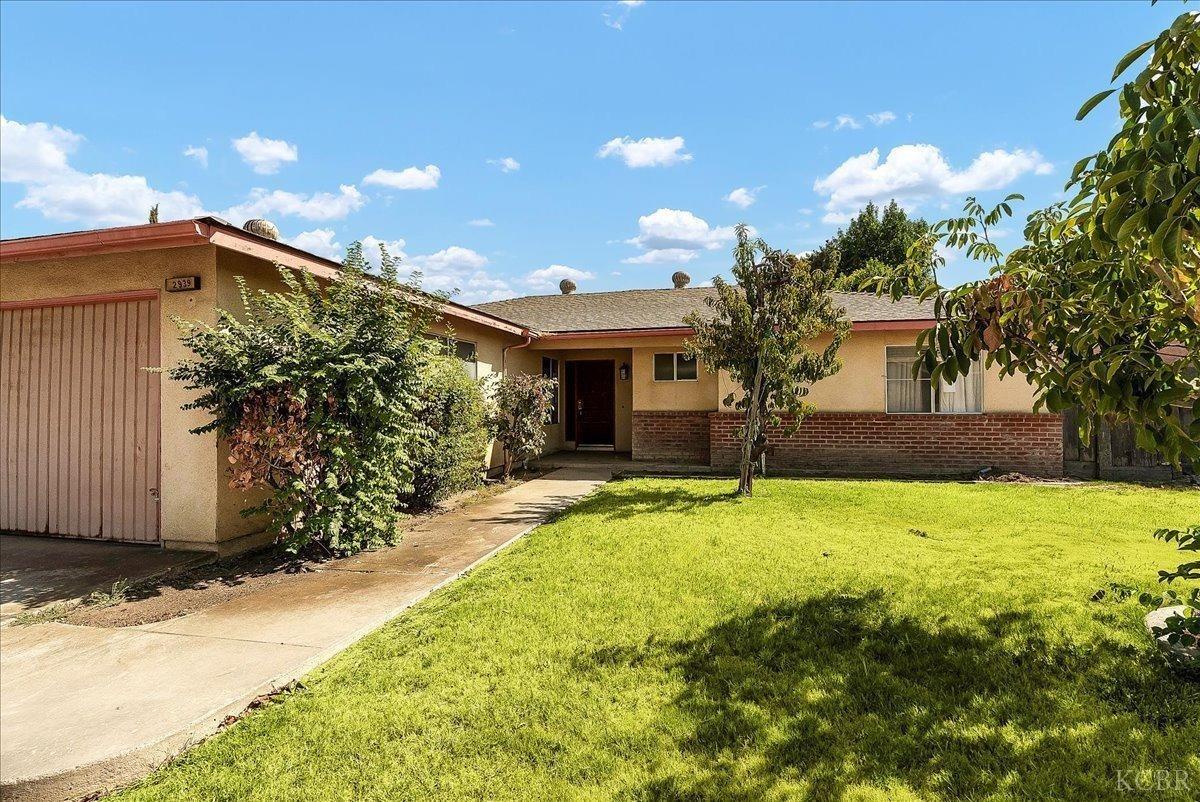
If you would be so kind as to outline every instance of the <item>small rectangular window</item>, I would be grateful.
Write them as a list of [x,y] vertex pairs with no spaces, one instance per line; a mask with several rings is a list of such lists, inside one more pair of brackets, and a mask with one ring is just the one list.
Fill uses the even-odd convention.
[[456,339],[440,335],[426,335],[438,343],[438,348],[444,355],[458,358],[463,364],[464,369],[468,376],[474,379],[478,379],[478,373],[477,348],[475,343]]
[[654,381],[694,381],[698,379],[698,369],[696,359],[687,353],[660,353],[654,355]]
[[886,411],[890,413],[982,413],[982,384],[983,370],[979,362],[975,362],[967,375],[958,377],[952,384],[941,380],[934,386],[924,365],[919,366],[915,378],[913,370],[918,361],[916,347],[902,346],[886,346]]
[[[542,357],[542,375],[546,377],[554,379],[557,383],[559,376],[559,360],[548,357]],[[556,384],[550,412],[549,424],[559,424],[559,386]]]

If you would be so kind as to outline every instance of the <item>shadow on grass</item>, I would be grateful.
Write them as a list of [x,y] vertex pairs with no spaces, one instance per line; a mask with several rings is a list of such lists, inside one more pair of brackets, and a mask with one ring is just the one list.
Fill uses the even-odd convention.
[[595,513],[607,520],[626,520],[645,515],[675,512],[698,513],[713,505],[738,503],[741,499],[734,493],[735,484],[731,484],[727,491],[705,491],[669,484],[660,484],[649,487],[632,488],[622,486],[624,482],[637,480],[619,480],[616,491],[603,498],[588,498],[575,507],[575,511],[582,513]]
[[1033,798],[1117,798],[1116,770],[1163,767],[1169,756],[1147,753],[1147,734],[1162,744],[1195,733],[1196,688],[1170,674],[1139,651],[1108,642],[1077,646],[1051,643],[1027,614],[1007,613],[984,621],[982,631],[931,625],[891,613],[881,593],[865,595],[826,595],[803,602],[767,604],[714,626],[695,639],[669,644],[599,650],[579,662],[585,672],[616,666],[661,666],[681,673],[686,686],[672,704],[685,723],[682,734],[672,726],[686,769],[674,762],[632,796],[639,798],[751,800],[772,797],[837,800],[860,783],[882,788],[899,785],[919,794],[953,799],[1011,795]]

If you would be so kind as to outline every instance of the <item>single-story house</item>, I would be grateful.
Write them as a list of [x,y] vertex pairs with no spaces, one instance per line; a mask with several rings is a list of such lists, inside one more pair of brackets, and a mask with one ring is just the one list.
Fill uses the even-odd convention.
[[[192,435],[204,413],[180,409],[191,397],[182,387],[142,368],[171,365],[185,356],[172,317],[214,321],[217,308],[237,309],[236,275],[255,287],[280,287],[275,263],[333,278],[341,265],[210,216],[189,220],[3,240],[0,253],[0,530],[161,544],[167,547],[231,553],[264,542],[260,524],[239,514],[250,500],[227,484],[224,455],[215,435]],[[729,467],[736,463],[739,415],[721,403],[732,390],[728,376],[711,373],[684,353],[688,313],[703,310],[712,288],[686,286],[682,279],[675,288],[534,296],[469,306],[448,301],[442,309],[442,333],[452,336],[467,368],[477,378],[507,371],[539,372],[559,378],[559,399],[548,432],[547,450],[604,450],[627,454],[634,460]],[[930,324],[930,307],[910,298],[898,301],[844,292],[837,297],[854,326],[839,373],[814,385],[808,398],[820,409],[795,435],[773,435],[769,463],[776,467],[839,473],[950,474],[984,468],[1055,476],[1062,472],[1062,429],[1060,416],[1032,413],[1034,390],[1025,380],[979,369],[952,386],[911,379],[915,333]]]

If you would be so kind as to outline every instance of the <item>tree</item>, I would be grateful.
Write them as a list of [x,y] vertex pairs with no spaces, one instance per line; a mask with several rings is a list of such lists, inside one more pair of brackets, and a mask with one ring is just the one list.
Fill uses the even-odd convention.
[[[733,285],[718,277],[713,280],[717,295],[705,300],[713,315],[690,314],[686,321],[696,332],[684,345],[712,371],[725,370],[743,391],[735,406],[746,417],[740,433],[742,445],[738,494],[752,496],[755,465],[767,450],[767,427],[785,424],[794,431],[815,408],[803,400],[810,384],[835,373],[842,367],[836,353],[849,334],[850,324],[843,319],[844,310],[835,305],[829,293],[835,275],[785,251],[774,249],[761,239],[752,239],[745,223],[736,227],[737,244],[734,249]],[[825,347],[815,351],[810,344],[827,333],[831,339]],[[732,393],[724,402],[728,406],[735,401]]]
[[447,354],[433,358],[422,373],[421,403],[416,412],[417,421],[424,431],[412,451],[411,467],[413,474],[410,490],[401,496],[407,510],[427,509],[452,494],[477,487],[482,479],[489,439],[485,422],[486,405],[479,383],[468,375],[461,360],[456,356]]
[[371,278],[359,243],[350,247],[340,278],[323,287],[310,273],[278,268],[288,291],[249,290],[239,277],[242,314],[219,310],[216,325],[176,320],[194,356],[169,369],[166,375],[201,393],[185,409],[202,409],[213,417],[193,433],[216,432],[229,444],[231,486],[245,490],[266,488],[267,499],[242,514],[266,514],[280,541],[294,552],[312,542],[342,553],[394,541],[398,519],[397,498],[412,479],[411,463],[424,431],[416,415],[422,404],[423,376],[436,345],[424,335],[437,316],[440,298],[422,294],[416,286],[399,282],[395,260],[383,252],[381,276]]
[[488,423],[490,432],[501,444],[504,454],[503,475],[506,480],[511,475],[513,464],[520,460],[526,468],[529,459],[540,455],[546,439],[545,426],[549,421],[557,387],[557,380],[540,375],[518,373],[493,378],[494,384],[491,396]]
[[[932,236],[992,263],[989,279],[926,293],[934,297],[935,326],[919,336],[918,349],[933,381],[955,379],[981,354],[1009,375],[1021,371],[1039,388],[1037,407],[1057,411],[1077,405],[1085,428],[1098,418],[1132,424],[1140,448],[1159,453],[1175,464],[1200,455],[1200,15],[1186,11],[1156,38],[1133,49],[1119,61],[1111,78],[1114,82],[1149,51],[1147,66],[1119,89],[1101,91],[1081,106],[1078,121],[1115,93],[1122,125],[1105,149],[1078,161],[1065,188],[1076,192],[1072,200],[1030,213],[1024,230],[1025,244],[1003,257],[990,238],[991,227],[1012,213],[1009,197],[988,212],[970,198],[963,217],[938,223]],[[1182,615],[1173,615],[1157,633],[1200,645],[1200,589],[1187,595]],[[1157,536],[1193,551],[1197,549],[1197,527],[1187,530],[1161,530]],[[1197,562],[1160,575],[1162,581],[1196,577]],[[1190,424],[1180,411],[1190,408]]]
[[904,280],[914,294],[920,292],[935,281],[930,259],[923,252],[929,227],[925,220],[911,217],[893,200],[885,207],[881,215],[872,201],[842,229],[810,256],[810,260],[822,269],[833,269],[838,276],[838,289],[860,291],[871,278],[886,277],[889,281]]
[[[1038,405],[1056,412],[1076,405],[1092,415],[1133,424],[1141,448],[1159,453],[1172,462],[1200,457],[1200,132],[1200,17],[1188,12],[1154,40],[1135,48],[1118,63],[1114,80],[1147,51],[1154,50],[1146,67],[1119,91],[1119,110],[1124,124],[1105,149],[1078,162],[1066,187],[1077,192],[1073,199],[1029,214],[1024,231],[1026,243],[1003,257],[990,238],[991,227],[1010,214],[1013,195],[988,212],[969,198],[965,217],[938,223],[934,236],[992,263],[990,278],[951,289],[933,289],[935,326],[918,340],[933,382],[943,375],[950,382],[981,354],[1008,374],[1023,373],[1039,387]],[[1093,96],[1080,111],[1080,120],[1116,89]],[[1191,407],[1193,422],[1187,426],[1178,409]]]

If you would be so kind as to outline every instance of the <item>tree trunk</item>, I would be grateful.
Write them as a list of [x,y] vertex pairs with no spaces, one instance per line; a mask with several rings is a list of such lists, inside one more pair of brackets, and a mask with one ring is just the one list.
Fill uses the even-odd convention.
[[748,497],[753,495],[754,464],[756,460],[755,446],[760,436],[760,426],[761,414],[759,400],[762,384],[761,361],[756,370],[755,377],[748,405],[745,424],[743,428],[743,437],[738,491],[739,495]]

